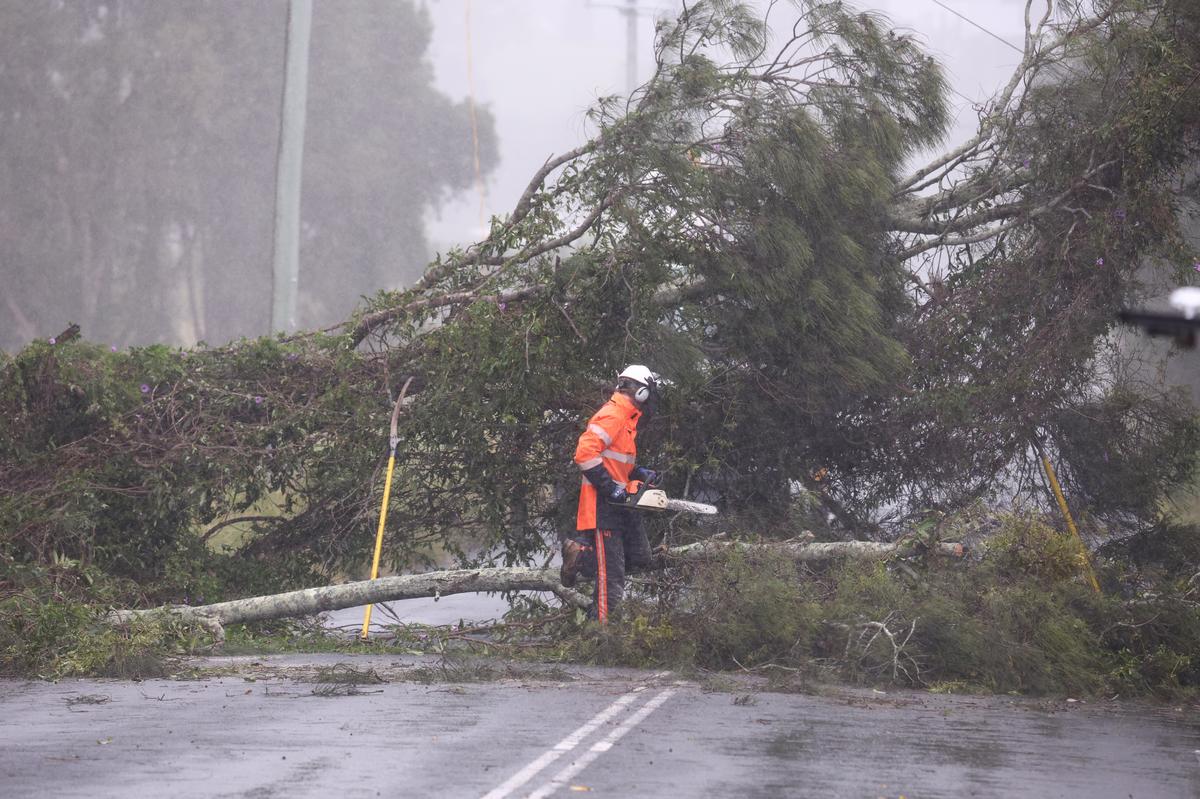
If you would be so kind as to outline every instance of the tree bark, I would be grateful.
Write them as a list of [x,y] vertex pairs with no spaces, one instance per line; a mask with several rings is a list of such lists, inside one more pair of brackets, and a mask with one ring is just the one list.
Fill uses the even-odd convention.
[[170,605],[144,610],[113,610],[105,618],[111,624],[127,623],[148,615],[165,613],[203,625],[217,637],[218,641],[223,640],[222,625],[233,623],[308,616],[321,612],[389,601],[462,593],[528,590],[551,591],[570,604],[586,607],[590,600],[561,585],[557,570],[525,567],[489,568],[449,570],[410,575],[394,576],[294,591],[280,594],[247,598],[202,606]]
[[[531,590],[553,592],[568,604],[586,608],[591,603],[587,597],[562,585],[555,568],[493,567],[489,568],[449,570],[381,578],[236,600],[202,606],[170,605],[144,610],[113,610],[104,619],[111,624],[123,624],[154,614],[168,614],[202,625],[211,632],[219,645],[224,640],[223,625],[234,623],[308,616],[321,612],[389,601],[463,593]],[[822,561],[840,558],[879,560],[902,551],[906,543],[848,542],[812,543],[754,543],[727,541],[703,541],[667,550],[667,565],[672,560],[701,560],[733,551],[774,554],[803,562]],[[963,554],[963,545],[943,542],[935,545],[933,551],[943,555],[959,557]]]
[[[890,543],[857,541],[812,543],[795,542],[757,543],[706,540],[667,550],[668,558],[687,560],[700,560],[717,556],[731,551],[782,556],[800,562],[816,562],[839,559],[868,560],[882,560],[893,555],[901,554],[909,542],[903,541]],[[965,554],[961,543],[938,542],[931,549],[936,554],[951,557],[961,557]]]

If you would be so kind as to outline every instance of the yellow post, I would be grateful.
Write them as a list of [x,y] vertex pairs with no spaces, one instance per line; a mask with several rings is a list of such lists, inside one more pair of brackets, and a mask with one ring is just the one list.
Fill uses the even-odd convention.
[[1059,506],[1064,516],[1069,530],[1079,544],[1088,578],[1095,592],[1100,594],[1100,588],[1089,559],[1086,547],[1070,513],[1065,497],[1057,480],[1055,472],[1048,457],[1042,452],[1042,463]]
[[[395,448],[393,447],[390,452],[381,509],[370,579],[375,580],[378,576],[378,569],[380,558],[387,511],[390,497],[390,489],[395,460]],[[365,607],[364,619],[360,636],[364,640],[368,638],[368,632],[373,605],[369,604]]]
[[[402,402],[412,381],[410,376],[404,384],[394,406],[390,422],[390,451],[386,475],[385,484],[375,545],[370,580],[377,579],[387,512],[390,498],[390,489],[392,481],[398,437],[397,430],[398,418]],[[369,604],[365,606],[364,619],[360,635],[361,639],[366,640],[369,636],[369,628],[373,604]]]

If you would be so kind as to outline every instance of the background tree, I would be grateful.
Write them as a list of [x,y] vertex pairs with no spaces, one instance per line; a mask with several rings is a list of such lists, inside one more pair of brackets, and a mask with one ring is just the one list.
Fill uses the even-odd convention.
[[[4,313],[11,322],[0,333],[0,348],[15,349],[36,336],[52,335],[70,318],[92,338],[121,345],[159,341],[190,345],[200,338],[216,342],[265,332],[269,322],[272,195],[287,3],[167,4],[127,0],[105,4],[25,5],[9,9],[0,36],[0,166],[10,190],[0,204],[0,262],[4,275]],[[422,215],[452,191],[474,181],[467,109],[435,91],[426,55],[430,21],[409,2],[382,5],[358,1],[317,6],[314,23],[304,197],[300,318],[306,326],[329,324],[349,312],[362,294],[412,279],[428,256]],[[486,112],[480,122],[482,164],[486,170],[497,160],[492,124]]]

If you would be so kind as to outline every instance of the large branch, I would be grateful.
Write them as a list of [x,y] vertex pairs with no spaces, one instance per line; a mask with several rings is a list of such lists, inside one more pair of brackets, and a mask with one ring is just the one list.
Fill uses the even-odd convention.
[[[884,560],[893,556],[904,554],[912,544],[903,539],[896,542],[874,542],[860,541],[805,543],[799,542],[753,543],[737,541],[701,541],[671,549],[666,553],[669,557],[684,560],[703,560],[722,556],[731,552],[767,554],[802,562],[817,562],[842,559],[853,560]],[[936,542],[931,550],[935,554],[950,557],[961,557],[965,554],[961,543]]]
[[1026,31],[1022,59],[1013,72],[1008,82],[984,113],[977,134],[959,147],[945,154],[919,169],[898,184],[895,195],[917,190],[927,176],[941,169],[952,166],[968,157],[985,143],[997,130],[1002,122],[1006,121],[1010,103],[1017,88],[1028,73],[1036,67],[1042,54],[1054,51],[1076,33],[1070,32],[1056,40],[1053,44],[1039,52],[1036,47],[1045,19],[1035,32],[1031,34],[1028,14],[1030,2],[1026,1]]
[[525,567],[490,568],[449,570],[389,577],[299,590],[280,594],[254,597],[201,606],[171,605],[144,610],[114,610],[105,617],[109,623],[122,624],[153,614],[168,614],[208,627],[219,640],[223,639],[222,625],[264,620],[310,616],[322,612],[390,601],[464,593],[518,591],[522,590],[551,591],[570,604],[586,607],[590,602],[581,595],[561,585],[557,570]]
[[[374,330],[395,319],[417,310],[423,310],[482,299],[484,295],[471,291],[466,291],[426,297],[403,304],[380,310],[362,317],[351,332],[351,342],[356,346]],[[533,244],[515,255],[508,257],[489,257],[478,260],[482,265],[500,267],[522,263],[572,243],[583,236],[595,223],[605,209],[609,206],[610,200],[605,200],[597,205],[576,227],[554,239]],[[527,287],[513,291],[513,298],[524,298],[538,293],[541,289],[534,287]],[[501,301],[508,301],[502,293],[496,297]],[[459,266],[464,266],[462,262],[454,262]],[[488,281],[496,275],[488,275]]]
[[885,222],[889,230],[900,232],[934,235],[943,235],[949,232],[969,230],[987,223],[1010,219],[1028,211],[1030,207],[1027,202],[1015,202],[998,205],[979,212],[952,219],[925,219],[889,215]]
[[[534,196],[550,173],[569,162],[595,149],[599,141],[590,141],[557,157],[550,158],[534,175],[516,204],[512,213],[503,225],[503,229],[509,229],[523,221],[531,209]],[[451,274],[457,269],[467,264],[485,262],[481,255],[487,245],[494,237],[490,237],[470,247],[462,258],[450,260],[440,266],[429,270],[411,287],[410,291],[417,293],[432,287],[435,283]]]
[[[955,220],[948,220],[940,226],[943,232],[935,237],[919,241],[898,253],[896,259],[901,262],[932,248],[964,246],[992,239],[1032,218],[1041,216],[1063,205],[1076,190],[1090,186],[1089,179],[1114,165],[1115,161],[1110,160],[1091,168],[1079,179],[1059,194],[1021,216],[1017,209],[1027,208],[1025,203],[1011,203]],[[1003,224],[971,233],[967,232],[981,222],[994,218],[998,220],[1007,219]],[[964,233],[957,237],[947,237],[951,233]],[[931,229],[937,229],[939,225],[931,223]]]

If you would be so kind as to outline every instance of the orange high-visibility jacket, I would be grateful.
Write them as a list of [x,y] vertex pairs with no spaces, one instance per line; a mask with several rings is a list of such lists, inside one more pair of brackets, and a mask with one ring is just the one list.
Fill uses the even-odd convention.
[[[618,485],[625,486],[635,465],[637,425],[641,412],[630,397],[616,391],[609,400],[589,421],[578,441],[574,459],[582,472],[602,463],[611,477]],[[589,530],[598,527],[597,490],[583,475],[577,515],[577,530]]]

